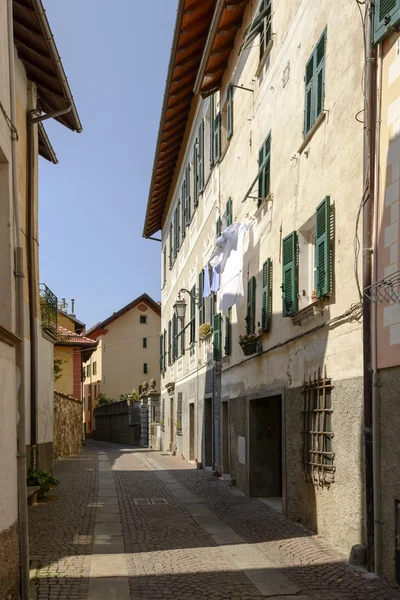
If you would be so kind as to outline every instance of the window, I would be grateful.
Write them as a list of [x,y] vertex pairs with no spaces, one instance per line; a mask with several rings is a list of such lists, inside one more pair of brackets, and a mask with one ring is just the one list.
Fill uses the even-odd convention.
[[198,139],[196,139],[193,146],[193,196],[194,208],[196,208],[198,204],[199,188],[199,154]]
[[215,361],[220,361],[222,356],[222,323],[221,314],[219,313],[213,316],[213,356]]
[[143,348],[147,348],[147,337],[144,337],[143,340]]
[[226,226],[228,227],[232,224],[233,220],[232,213],[232,200],[230,197],[226,205]]
[[162,426],[163,431],[164,430],[165,418],[165,400],[164,397],[161,401],[161,418],[160,422]]
[[147,363],[143,363],[143,373],[146,374],[148,373],[148,367]]
[[217,239],[221,236],[222,230],[222,220],[219,216],[216,222],[216,239]]
[[263,199],[267,197],[270,192],[270,159],[271,139],[271,135],[270,133],[259,150],[259,157],[258,162],[259,166],[258,183],[258,207],[262,204]]
[[225,355],[230,355],[231,353],[231,348],[232,326],[232,308],[229,308],[227,317],[225,317],[225,345],[224,349],[225,351]]
[[233,133],[233,94],[234,88],[232,84],[230,84],[227,89],[227,138],[228,140],[232,137]]
[[169,268],[172,269],[173,263],[173,225],[172,220],[170,224],[169,244]]
[[[186,235],[186,209],[185,202],[184,200],[179,200],[179,204],[181,207],[181,235],[182,241],[183,241]],[[184,181],[181,188],[181,195],[182,199],[186,198],[185,197],[185,188],[186,186]]]
[[86,377],[89,378],[90,376],[90,365],[91,364],[87,365],[86,370]]
[[176,257],[178,252],[179,246],[179,239],[180,235],[179,228],[179,208],[177,205],[174,210],[174,245],[173,254],[174,260]]
[[166,371],[167,363],[167,331],[168,330],[164,329],[163,338],[163,373],[167,372]]
[[162,374],[164,371],[164,337],[162,333],[160,336],[160,352],[159,359],[160,373]]
[[218,112],[214,120],[214,137],[213,135],[214,143],[214,161],[216,162],[220,159],[221,153],[221,114],[222,113]]
[[94,399],[98,398],[97,397],[97,387],[95,383],[94,388]]
[[331,418],[332,412],[331,401],[331,380],[326,378],[326,370],[323,378],[319,370],[314,376],[304,383],[303,390],[304,401],[302,433],[303,437],[302,458],[304,473],[306,480],[317,485],[329,486],[334,480],[335,468],[333,464],[334,456],[332,449],[332,441],[333,435]]
[[97,375],[97,363],[95,360],[92,365],[92,370],[93,376]]
[[169,320],[168,325],[168,363],[169,367],[171,365],[173,361],[172,356],[172,322],[173,321]]
[[304,137],[311,130],[319,115],[323,112],[324,102],[325,68],[325,56],[326,30],[321,37],[312,54],[306,66],[305,81],[306,90],[305,88]]
[[177,251],[179,251],[181,244],[181,201],[182,200],[178,199],[177,208],[176,207],[177,215]]
[[205,321],[205,298],[203,297],[204,283],[204,270],[202,270],[199,275],[199,325],[202,325]]
[[147,324],[147,316],[145,315],[140,315],[140,324]]
[[198,171],[199,189],[199,193],[203,193],[205,181],[204,174],[204,119],[200,122],[199,131],[199,141],[198,164]]
[[399,0],[375,0],[374,13],[374,26],[373,31],[374,43],[378,43],[387,35],[391,33],[400,20],[400,4]]
[[193,286],[192,291],[191,289],[190,311],[190,344],[191,344],[195,343],[196,337],[195,323],[196,305],[196,286]]
[[212,167],[214,164],[214,109],[214,95],[210,96],[209,108],[210,130],[210,166]]
[[163,252],[163,283],[164,287],[166,285],[167,277],[167,254],[166,247],[165,245]]
[[173,362],[177,359],[178,355],[178,319],[176,315],[174,313],[172,321],[173,338],[172,341],[172,362]]
[[255,301],[256,283],[256,279],[254,276],[249,279],[248,283],[247,302],[246,330],[247,335],[251,334],[255,332]]
[[178,430],[182,430],[182,393],[180,392],[178,393],[177,402],[177,416],[176,427]]
[[269,331],[271,326],[272,306],[272,262],[270,258],[264,262],[262,272],[262,314],[261,323],[263,331]]
[[91,411],[92,409],[92,402],[91,391],[89,391],[88,402],[88,410]]
[[246,38],[246,48],[253,42],[257,35],[260,35],[260,49],[259,53],[260,61],[263,59],[270,47],[270,43],[272,38],[271,17],[271,0],[262,0],[259,11],[253,22]]
[[189,225],[191,221],[191,203],[190,180],[190,164],[188,164],[185,170],[185,203],[186,221],[186,225]]
[[293,315],[298,309],[298,277],[297,242],[297,232],[293,232],[285,237],[282,242],[282,278],[283,316],[286,317]]

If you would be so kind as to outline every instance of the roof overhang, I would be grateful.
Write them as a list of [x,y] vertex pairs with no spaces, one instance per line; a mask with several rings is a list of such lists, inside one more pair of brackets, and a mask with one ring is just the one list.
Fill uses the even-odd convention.
[[[13,0],[14,41],[19,57],[24,65],[28,79],[36,84],[38,96],[38,108],[45,113],[49,114],[70,108],[69,112],[55,117],[61,124],[74,131],[81,132],[82,127],[73,98],[67,79],[41,0]],[[43,142],[39,148],[45,153],[39,152],[46,158]]]
[[194,94],[200,93],[203,98],[215,93],[220,87],[223,75],[227,67],[229,58],[233,48],[236,35],[242,24],[243,15],[250,0],[218,0],[213,19],[200,65],[197,75],[194,87]]
[[143,237],[149,237],[161,229],[163,212],[166,205],[171,184],[194,94],[193,89],[217,0],[179,0],[175,29],[164,95],[149,196],[143,233]]
[[42,157],[54,164],[58,164],[58,160],[52,145],[45,129],[43,123],[39,122],[38,125],[38,133],[39,153]]

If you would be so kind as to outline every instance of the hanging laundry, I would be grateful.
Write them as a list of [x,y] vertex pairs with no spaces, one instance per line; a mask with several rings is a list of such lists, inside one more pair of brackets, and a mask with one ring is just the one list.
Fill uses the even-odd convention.
[[210,272],[209,265],[206,265],[205,269],[204,270],[204,277],[203,294],[203,298],[206,298],[210,296]]
[[218,291],[220,286],[220,275],[218,271],[214,268],[212,270],[212,277],[211,288],[211,292],[215,292],[214,293]]

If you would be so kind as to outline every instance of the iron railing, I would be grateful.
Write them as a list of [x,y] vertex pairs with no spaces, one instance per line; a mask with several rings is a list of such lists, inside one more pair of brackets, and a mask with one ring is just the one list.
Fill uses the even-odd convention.
[[58,301],[57,297],[55,295],[45,284],[41,283],[39,286],[40,301],[41,323],[43,330],[55,337],[57,337],[57,323]]

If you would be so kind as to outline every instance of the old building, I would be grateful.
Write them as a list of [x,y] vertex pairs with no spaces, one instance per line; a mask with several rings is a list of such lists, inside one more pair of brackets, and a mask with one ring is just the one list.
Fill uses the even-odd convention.
[[[246,494],[263,497],[276,508],[320,534],[347,554],[356,543],[365,543],[363,383],[361,257],[356,241],[361,233],[359,217],[363,194],[363,127],[358,117],[365,103],[360,84],[364,66],[363,28],[357,3],[292,1],[224,2],[180,0],[143,235],[150,238],[161,229],[162,294],[161,343],[161,420],[164,425],[164,447],[231,477]],[[218,289],[215,260],[216,239],[229,258],[223,260]]]
[[63,125],[74,131],[81,131],[81,125],[51,31],[40,0],[3,1],[0,11],[0,267],[0,377],[1,385],[0,408],[0,475],[2,483],[0,494],[0,599],[29,597],[29,553],[28,549],[26,471],[28,466],[51,469],[53,452],[53,354],[57,317],[57,299],[44,284],[39,295],[38,250],[39,246],[38,217],[38,168],[39,156],[56,163],[57,159],[42,122],[46,118],[54,117]]
[[89,338],[98,342],[98,347],[84,365],[84,387],[86,435],[90,437],[93,432],[94,419],[93,412],[97,404],[97,399],[100,393],[113,400],[119,400],[122,395],[131,394],[134,389],[140,395],[143,382],[155,378],[158,388],[160,379],[159,358],[161,306],[146,294],[142,294],[134,300],[103,321],[92,327],[85,335]]

